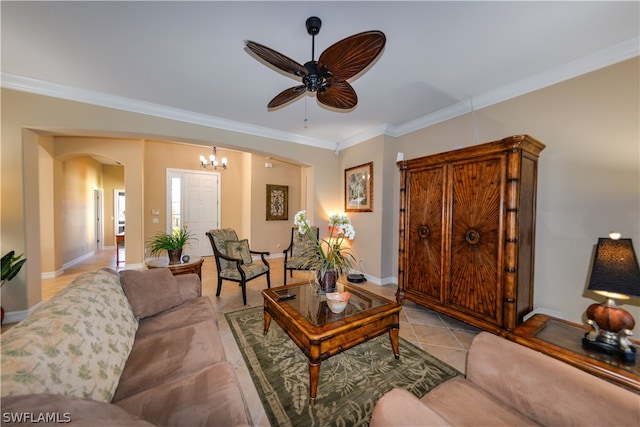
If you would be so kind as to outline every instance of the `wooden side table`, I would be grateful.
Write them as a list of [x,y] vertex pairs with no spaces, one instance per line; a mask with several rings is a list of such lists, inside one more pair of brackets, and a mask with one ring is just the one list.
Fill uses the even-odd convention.
[[204,259],[198,256],[192,256],[190,260],[186,263],[182,262],[174,264],[170,264],[168,258],[160,258],[147,262],[147,268],[169,268],[173,275],[188,274],[194,273],[198,275],[202,280],[201,273],[201,269]]
[[[585,334],[589,329],[588,327],[542,314],[536,314],[509,333],[507,337],[510,340],[526,346],[567,363],[589,373],[640,393],[640,365],[638,361],[630,363],[619,358],[583,347],[581,341]],[[640,342],[632,340],[633,345],[639,348]]]

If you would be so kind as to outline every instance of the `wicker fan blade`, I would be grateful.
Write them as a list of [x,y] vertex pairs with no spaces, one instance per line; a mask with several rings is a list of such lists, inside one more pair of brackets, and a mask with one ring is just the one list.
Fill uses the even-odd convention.
[[307,71],[306,68],[297,62],[278,52],[261,44],[246,39],[245,44],[249,50],[267,62],[279,69],[295,76],[300,77],[307,75]]
[[275,108],[287,103],[301,96],[305,93],[306,89],[305,85],[300,85],[285,90],[272,99],[268,104],[268,108]]
[[376,59],[382,51],[386,42],[386,38],[383,32],[377,31],[368,31],[359,33],[339,41],[328,48],[320,55],[318,62],[320,68],[325,67],[334,75],[328,79],[331,81],[338,80],[346,80],[358,74]]
[[345,81],[336,81],[327,84],[323,90],[318,91],[317,96],[318,101],[323,104],[333,108],[346,110],[354,108],[357,104],[358,99],[356,93],[350,84]]

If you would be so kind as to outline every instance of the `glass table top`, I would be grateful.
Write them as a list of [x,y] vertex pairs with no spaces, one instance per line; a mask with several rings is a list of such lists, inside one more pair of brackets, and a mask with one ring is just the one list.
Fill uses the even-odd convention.
[[614,366],[635,374],[640,376],[640,362],[630,363],[604,353],[588,349],[582,346],[581,340],[585,335],[585,330],[577,326],[570,325],[564,322],[551,319],[539,330],[533,334],[533,337],[573,352],[579,354],[602,361],[609,365]]
[[390,302],[369,294],[349,286],[344,288],[352,294],[348,304],[342,313],[336,314],[331,311],[328,305],[324,294],[319,294],[314,284],[306,284],[290,285],[283,289],[273,291],[278,296],[283,296],[288,294],[297,295],[294,299],[282,301],[279,303],[288,305],[293,308],[301,315],[307,319],[312,325],[317,327],[343,319],[363,312],[370,309],[386,305]]

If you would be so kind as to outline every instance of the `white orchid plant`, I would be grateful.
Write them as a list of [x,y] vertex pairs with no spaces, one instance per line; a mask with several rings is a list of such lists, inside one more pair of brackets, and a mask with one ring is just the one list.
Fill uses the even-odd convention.
[[305,263],[305,267],[319,272],[323,274],[328,271],[335,270],[338,275],[349,272],[356,260],[350,247],[341,247],[345,239],[353,240],[355,236],[355,231],[349,218],[344,214],[334,214],[329,217],[329,237],[326,239],[318,239],[307,218],[307,214],[305,210],[298,211],[294,218],[294,225],[297,227],[300,234],[306,234],[313,244],[305,255],[307,259]]

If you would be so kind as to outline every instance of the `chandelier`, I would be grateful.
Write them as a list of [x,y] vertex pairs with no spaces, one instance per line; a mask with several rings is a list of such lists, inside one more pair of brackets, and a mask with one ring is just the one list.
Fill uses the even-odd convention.
[[210,166],[217,170],[220,165],[225,171],[228,165],[228,161],[227,157],[222,157],[220,163],[218,160],[216,147],[214,146],[212,149],[212,154],[209,155],[209,159],[208,161],[204,155],[200,155],[200,163],[201,167],[206,168]]

